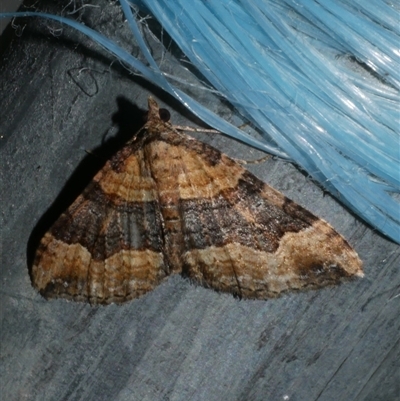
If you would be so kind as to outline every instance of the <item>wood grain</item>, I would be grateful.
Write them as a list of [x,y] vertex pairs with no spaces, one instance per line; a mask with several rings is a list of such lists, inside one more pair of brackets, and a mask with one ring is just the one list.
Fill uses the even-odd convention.
[[[123,134],[136,112],[135,104],[144,105],[150,92],[154,94],[154,88],[146,88],[99,51],[93,51],[92,43],[64,28],[62,37],[53,38],[46,29],[40,34],[40,21],[30,20],[21,37],[15,38],[1,60],[0,77],[2,87],[0,131],[2,136],[0,143],[2,211],[1,218],[1,363],[0,378],[2,397],[9,401],[102,400],[238,400],[242,401],[285,400],[351,401],[394,400],[399,393],[400,327],[399,311],[400,301],[399,248],[356,218],[288,163],[273,159],[252,168],[252,172],[297,202],[328,221],[353,244],[364,263],[365,278],[343,286],[327,288],[317,292],[295,293],[267,301],[252,300],[240,301],[228,294],[216,294],[176,275],[142,298],[121,306],[96,307],[62,300],[47,302],[32,288],[27,267],[30,252],[48,226],[82,191],[94,174],[89,170],[105,161],[102,157],[113,144],[113,140],[96,150],[112,127],[112,115],[119,116],[119,135]],[[95,28],[100,24],[103,33],[111,36],[120,29],[121,17],[115,4],[104,2],[104,6],[93,10],[85,22]],[[104,74],[94,73],[99,89],[97,96],[88,97],[68,78],[67,69],[87,66],[96,71],[111,71]],[[219,136],[196,135],[233,157],[252,159],[251,149]],[[171,118],[179,124],[191,124],[175,112]],[[164,97],[170,110],[180,106]],[[210,104],[217,112],[225,113],[215,104]],[[93,152],[86,156],[85,149]]]

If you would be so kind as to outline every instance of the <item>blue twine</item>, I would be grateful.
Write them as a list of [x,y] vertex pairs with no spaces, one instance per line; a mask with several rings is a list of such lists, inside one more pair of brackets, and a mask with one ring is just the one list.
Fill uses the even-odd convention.
[[[142,38],[128,0],[120,0],[121,6],[134,36],[148,62],[146,66],[110,40],[86,26],[65,18],[41,13],[8,13],[0,16],[39,16],[56,20],[76,28],[100,44],[131,68],[175,97],[208,124],[225,133],[250,145],[293,160],[355,212],[387,236],[400,243],[400,202],[391,195],[400,193],[399,92],[400,87],[399,10],[387,2],[331,0],[268,1],[264,0],[222,0],[215,2],[192,0],[189,7],[186,0],[130,1],[134,5],[146,8],[160,23],[203,76],[244,116],[265,134],[266,143],[262,143],[233,127],[167,81],[149,52]],[[369,71],[350,61],[349,55],[367,66]]]

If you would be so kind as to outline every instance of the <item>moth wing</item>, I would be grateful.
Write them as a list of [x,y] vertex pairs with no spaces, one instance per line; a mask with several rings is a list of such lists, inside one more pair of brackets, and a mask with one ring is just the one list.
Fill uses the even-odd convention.
[[116,302],[123,302],[137,297],[151,290],[167,276],[168,270],[164,260],[162,239],[160,238],[161,224],[160,214],[154,182],[150,175],[146,161],[139,146],[127,145],[113,156],[97,174],[83,192],[58,219],[42,239],[36,253],[32,269],[32,283],[44,297],[51,298],[60,297],[80,301],[105,304]]
[[182,270],[185,275],[205,286],[221,291],[232,293],[244,298],[264,298],[278,296],[282,291],[312,288],[316,288],[339,283],[342,279],[363,275],[361,268],[362,264],[356,253],[342,236],[338,233],[326,222],[318,218],[254,176],[235,161],[211,147],[192,140],[185,142],[181,158],[190,158],[183,163],[186,166],[197,166],[186,170],[185,178],[181,178],[181,209],[184,244]]

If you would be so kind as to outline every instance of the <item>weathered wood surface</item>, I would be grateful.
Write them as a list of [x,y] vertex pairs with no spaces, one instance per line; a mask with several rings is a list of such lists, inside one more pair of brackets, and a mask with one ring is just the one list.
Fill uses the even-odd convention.
[[[57,38],[48,35],[41,22],[31,20],[20,38],[16,36],[1,57],[0,142],[2,212],[1,217],[1,339],[0,380],[2,400],[19,400],[260,400],[394,400],[400,393],[399,367],[400,309],[400,255],[398,246],[381,236],[350,213],[290,164],[274,159],[249,168],[259,177],[330,223],[349,240],[364,261],[365,278],[344,285],[311,292],[287,294],[278,299],[263,301],[240,301],[231,296],[195,286],[180,277],[174,277],[144,297],[120,306],[94,307],[62,300],[48,301],[41,298],[31,286],[27,265],[36,240],[47,224],[71,202],[91,176],[102,158],[114,149],[114,141],[103,141],[115,134],[122,139],[132,133],[141,122],[137,107],[145,108],[148,94],[158,95],[163,105],[171,110],[176,123],[193,125],[193,120],[186,119],[184,109],[120,67],[89,41],[67,29]],[[232,156],[250,159],[258,157],[260,153],[220,135],[196,135]],[[71,79],[71,73],[83,66],[91,69],[82,82],[87,86],[85,92]],[[122,18],[98,23],[109,30],[122,24]]]

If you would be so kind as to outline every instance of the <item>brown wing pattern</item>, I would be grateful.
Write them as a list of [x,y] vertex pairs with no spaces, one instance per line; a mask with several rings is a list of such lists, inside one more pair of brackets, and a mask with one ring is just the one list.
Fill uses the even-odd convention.
[[122,302],[139,296],[153,289],[167,275],[168,269],[164,261],[161,231],[161,220],[155,185],[139,152],[132,151],[133,147],[129,145],[115,155],[94,178],[92,182],[44,236],[37,251],[32,271],[33,282],[36,288],[46,297],[61,297],[94,303]]
[[363,275],[361,261],[343,237],[324,221],[316,217],[255,177],[236,162],[212,147],[179,133],[160,119],[158,105],[149,98],[149,120],[142,130],[126,146],[107,162],[85,190],[44,236],[37,251],[32,271],[33,284],[45,297],[62,297],[94,303],[122,302],[139,296],[151,290],[170,274],[181,273],[197,282],[220,291],[229,292],[245,298],[264,298],[277,296],[284,291],[319,287],[340,282],[344,278]]
[[[273,297],[284,291],[319,287],[338,283],[343,279],[355,276],[362,276],[361,261],[345,239],[328,224],[310,213],[258,179],[233,160],[209,146],[174,131],[166,131],[153,146],[152,168],[159,192],[161,213],[164,205],[172,200],[175,210],[174,217],[179,227],[179,240],[175,243],[171,241],[175,250],[179,248],[179,257],[175,258],[174,269],[202,284],[220,291],[233,293],[245,298],[262,298]],[[173,170],[169,165],[162,165],[156,161],[167,157],[174,154]],[[165,177],[173,177],[164,187]],[[164,234],[167,239],[170,234],[167,229]]]

